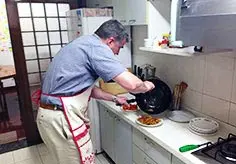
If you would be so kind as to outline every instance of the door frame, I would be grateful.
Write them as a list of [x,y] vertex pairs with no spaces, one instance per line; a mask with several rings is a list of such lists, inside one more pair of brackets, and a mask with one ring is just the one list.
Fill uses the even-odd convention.
[[[29,85],[28,77],[27,72],[27,68],[26,64],[24,51],[22,38],[21,33],[19,18],[16,0],[5,0],[8,19],[9,29],[13,54],[14,61],[16,73],[16,82],[18,89],[19,93],[18,98],[20,103],[19,104],[22,122],[24,129],[26,137],[26,139],[29,145],[34,144],[40,143],[42,141],[41,140],[33,114],[33,110]],[[86,0],[22,0],[18,2],[20,2],[53,3],[69,3],[70,9],[73,9],[81,7],[85,7],[85,4]]]

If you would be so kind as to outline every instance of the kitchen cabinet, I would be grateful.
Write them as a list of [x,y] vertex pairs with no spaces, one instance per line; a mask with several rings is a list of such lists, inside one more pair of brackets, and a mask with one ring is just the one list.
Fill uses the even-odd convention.
[[128,124],[119,118],[118,119],[115,115],[114,132],[114,136],[115,146],[114,144],[115,152],[115,163],[120,164],[131,164],[132,162],[132,127]]
[[110,158],[114,160],[115,159],[114,150],[114,141],[113,143],[114,135],[114,121],[113,117],[114,117],[110,111],[103,106],[101,105],[99,105],[100,119],[101,138],[102,149],[108,154]]
[[[153,164],[153,162],[154,161],[155,161],[154,163],[159,164],[171,164],[171,153],[170,153],[160,146],[145,136],[137,130],[133,129],[133,136],[132,134],[133,140],[133,161],[139,164],[138,161],[144,161],[143,163]],[[137,150],[135,146],[135,145],[141,150],[139,151]],[[145,154],[142,154],[142,152],[145,152]]]
[[172,163],[170,164],[186,164],[183,162],[179,159],[173,155],[172,156]]
[[155,162],[149,157],[138,147],[134,144],[133,145],[133,150],[132,148],[133,156],[133,163],[138,164],[158,164]]
[[113,11],[114,13],[114,18],[120,21],[122,24],[127,25],[143,25],[147,24],[147,3],[149,3],[145,0],[112,0]]
[[100,7],[111,7],[112,5],[112,0],[86,0],[86,6],[89,7],[93,8]]
[[128,124],[119,118],[117,116],[104,106],[100,104],[99,106],[100,114],[100,124],[102,143],[102,147],[104,150],[113,161],[118,164],[132,164],[132,129],[131,125]]

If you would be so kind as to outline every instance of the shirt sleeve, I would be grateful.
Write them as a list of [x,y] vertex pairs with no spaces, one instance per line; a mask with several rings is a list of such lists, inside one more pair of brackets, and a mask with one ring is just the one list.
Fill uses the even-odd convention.
[[92,58],[91,63],[93,68],[99,77],[100,77],[106,82],[112,79],[118,75],[124,72],[126,69],[115,57],[111,49],[108,47],[104,45],[105,46],[97,46],[92,48]]

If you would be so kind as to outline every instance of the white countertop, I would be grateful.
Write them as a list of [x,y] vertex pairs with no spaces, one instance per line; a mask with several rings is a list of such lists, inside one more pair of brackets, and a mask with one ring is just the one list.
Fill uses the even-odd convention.
[[[235,130],[234,128],[230,129],[224,125],[220,124],[220,128],[216,134],[212,136],[199,136],[189,131],[187,127],[188,127],[188,123],[177,123],[172,121],[168,119],[163,116],[159,116],[164,120],[162,125],[158,127],[145,127],[138,125],[135,121],[142,112],[126,112],[122,111],[120,107],[115,105],[113,102],[111,102],[99,100],[99,102],[108,108],[113,112],[122,118],[131,125],[132,125],[132,127],[137,129],[144,134],[171,153],[177,157],[182,161],[187,164],[207,164],[191,154],[192,151],[191,151],[183,153],[179,152],[179,147],[190,144],[200,144],[208,142],[216,142],[219,136],[220,137],[226,138],[230,132],[233,133],[231,130]],[[198,149],[194,149],[196,150],[192,150],[195,151]],[[130,95],[126,96],[130,97]]]

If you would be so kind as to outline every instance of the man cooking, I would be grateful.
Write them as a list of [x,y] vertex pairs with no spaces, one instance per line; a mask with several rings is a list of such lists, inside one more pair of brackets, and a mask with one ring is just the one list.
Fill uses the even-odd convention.
[[90,97],[115,102],[113,103],[124,104],[126,103],[126,97],[113,95],[105,92],[93,85],[99,77],[106,81],[113,80],[130,92],[135,93],[143,93],[153,89],[154,88],[154,84],[148,81],[142,81],[126,69],[113,55],[118,55],[119,51],[128,41],[128,35],[123,26],[116,20],[109,20],[101,25],[95,32],[94,35],[82,36],[72,41],[60,50],[51,63],[46,73],[42,88],[42,92],[39,110],[37,117],[37,123],[40,134],[49,151],[54,155],[58,164],[95,164],[95,158],[89,132],[89,119],[87,116],[87,108]]

